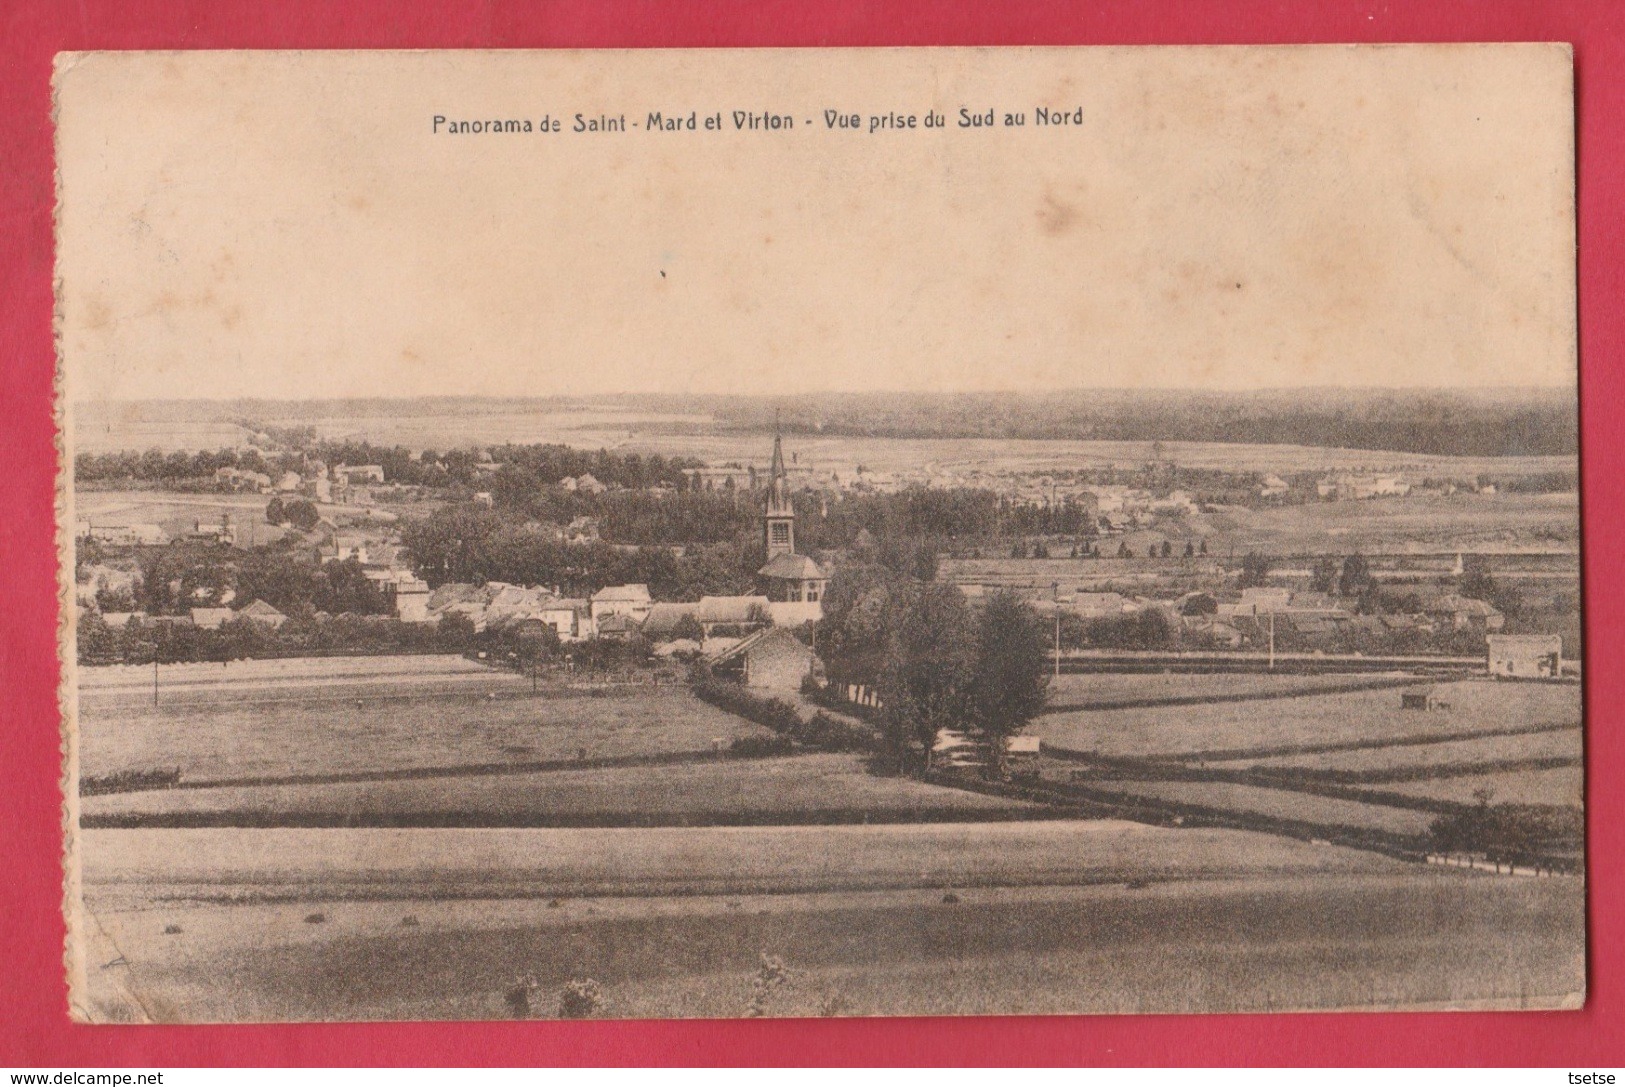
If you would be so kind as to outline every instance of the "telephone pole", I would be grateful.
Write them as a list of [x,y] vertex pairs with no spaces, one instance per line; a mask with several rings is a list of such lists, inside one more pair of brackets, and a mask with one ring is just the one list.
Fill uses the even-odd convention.
[[1057,581],[1052,583],[1052,590],[1054,606],[1054,679],[1058,682],[1060,675],[1060,667],[1061,655],[1060,636],[1061,622],[1059,604],[1059,585]]

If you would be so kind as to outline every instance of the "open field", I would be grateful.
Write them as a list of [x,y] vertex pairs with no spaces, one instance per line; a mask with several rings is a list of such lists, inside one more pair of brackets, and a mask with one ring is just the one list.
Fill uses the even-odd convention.
[[1424,775],[1430,770],[1477,764],[1530,760],[1568,759],[1578,764],[1584,751],[1579,727],[1557,731],[1493,736],[1428,744],[1408,744],[1263,759],[1208,763],[1216,768],[1245,767],[1337,771],[1360,774],[1374,781],[1390,774],[1398,778]]
[[1246,673],[1182,674],[1165,673],[1066,673],[1051,679],[1046,709],[1051,713],[1070,708],[1171,699],[1272,699],[1352,686],[1389,684],[1404,678],[1401,674],[1286,674]]
[[[746,432],[707,433],[717,425],[711,416],[597,405],[504,405],[472,400],[461,403],[443,400],[427,402],[405,400],[389,405],[301,404],[296,414],[265,404],[255,422],[281,426],[313,426],[320,438],[366,440],[378,444],[442,450],[488,444],[554,442],[590,449],[604,448],[695,457],[712,463],[765,463],[766,435]],[[795,436],[801,464],[850,475],[860,463],[870,471],[904,473],[928,470],[1051,472],[1093,467],[1140,467],[1152,456],[1152,443],[1131,441],[984,439],[903,439],[807,434]],[[1188,467],[1267,472],[1351,470],[1404,471],[1433,476],[1520,475],[1573,469],[1573,457],[1462,457],[1288,445],[1164,441],[1161,456]],[[78,451],[210,449],[245,445],[251,434],[206,406],[174,402],[76,404],[74,439]]]
[[[294,704],[377,699],[418,699],[452,696],[528,697],[532,692],[531,678],[512,670],[494,667],[456,655],[425,655],[285,658],[198,663],[161,664],[158,669],[159,711],[153,709],[154,668],[149,665],[78,666],[78,706],[83,717],[123,719],[133,714],[165,715],[189,709],[283,703]],[[558,676],[548,675],[549,691],[557,688]]]
[[1489,732],[1536,725],[1580,724],[1582,692],[1577,684],[1556,685],[1503,683],[1486,679],[1437,684],[1418,683],[1418,689],[1430,687],[1452,706],[1448,711],[1402,710],[1399,688],[1276,700],[1263,705],[1241,702],[1141,709],[1068,712],[1040,717],[1028,730],[1052,746],[1115,757],[1236,758],[1304,745],[1388,740],[1476,731]]
[[1583,799],[1583,769],[1579,764],[1548,769],[1461,775],[1414,781],[1384,783],[1375,787],[1385,792],[1468,805],[1479,802],[1479,793],[1487,793],[1491,802],[1570,807],[1580,807]]
[[[1583,989],[1583,885],[1576,879],[1517,880],[1405,866],[1366,854],[1249,834],[1094,822],[979,826],[658,831],[445,831],[91,832],[86,835],[87,966],[78,1013],[98,1021],[339,1018],[501,1018],[513,1013],[503,995],[524,975],[537,983],[536,1016],[553,1014],[559,985],[587,976],[603,985],[607,1016],[734,1016],[744,1011],[760,953],[783,957],[792,979],[767,1007],[769,1015],[1118,1012],[1319,1007],[1575,1006]],[[831,877],[869,880],[820,890]]]
[[[188,494],[151,491],[117,491],[83,490],[74,492],[74,519],[89,522],[97,528],[157,523],[173,540],[192,532],[198,522],[219,523],[227,513],[236,531],[238,547],[250,547],[274,543],[290,531],[284,526],[270,525],[263,516],[272,496],[255,494]],[[342,527],[374,525],[383,533],[398,517],[394,513],[374,507],[317,503],[319,514]]]
[[1288,821],[1326,828],[1344,828],[1413,837],[1425,836],[1436,817],[1433,813],[1268,787],[1212,781],[1156,780],[1102,778],[1088,782],[1089,791],[1189,806],[1244,817]]
[[562,759],[599,759],[711,750],[738,737],[770,737],[769,731],[699,701],[678,684],[595,697],[546,692],[531,698],[528,681],[515,675],[454,673],[403,688],[407,698],[387,697],[395,680],[368,681],[332,699],[327,688],[291,682],[273,691],[248,675],[241,701],[225,701],[202,685],[177,690],[177,704],[150,705],[150,689],[96,690],[81,711],[80,777],[179,768],[182,782],[222,781],[531,763]]
[[1359,501],[1327,502],[1254,510],[1230,506],[1205,517],[1222,548],[1238,551],[1259,550],[1274,554],[1347,553],[1354,551],[1384,554],[1462,550],[1485,553],[1556,550],[1577,551],[1579,539],[1578,495],[1573,493],[1484,495],[1464,493],[1449,496],[1433,495]]
[[86,826],[545,827],[677,826],[942,821],[972,818],[1047,818],[1050,808],[869,772],[859,755],[824,754],[755,759],[715,759],[707,752],[692,759],[651,766],[616,766],[531,772],[497,769],[475,773],[419,774],[384,779],[146,790],[81,798],[81,823]]
[[[322,440],[367,440],[376,444],[438,450],[505,443],[562,443],[594,449],[622,442],[642,431],[669,426],[704,426],[714,423],[710,415],[647,411],[587,405],[508,409],[485,400],[437,401],[400,401],[396,409],[384,413],[376,402],[366,407],[335,402],[300,405],[306,409],[292,414],[275,406],[253,418],[260,425],[291,427],[312,426]],[[76,408],[74,435],[76,451],[97,453],[124,450],[196,451],[250,445],[254,432],[203,404],[171,402],[80,403]]]
[[89,895],[117,905],[128,899],[331,900],[346,898],[680,895],[1083,883],[1335,872],[1396,873],[1409,866],[1372,854],[1231,830],[1173,830],[1107,819],[929,825],[618,829],[101,829],[84,832],[84,880]]

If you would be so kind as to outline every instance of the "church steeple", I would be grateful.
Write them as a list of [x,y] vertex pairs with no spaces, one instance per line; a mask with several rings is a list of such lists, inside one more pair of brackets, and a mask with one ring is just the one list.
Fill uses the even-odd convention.
[[770,560],[774,555],[795,553],[794,529],[795,512],[790,494],[782,449],[782,442],[776,419],[770,481],[768,486],[763,529],[767,555]]

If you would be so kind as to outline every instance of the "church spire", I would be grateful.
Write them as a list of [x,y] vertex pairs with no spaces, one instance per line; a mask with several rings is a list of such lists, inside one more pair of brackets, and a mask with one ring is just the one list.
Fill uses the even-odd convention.
[[766,499],[763,532],[769,558],[778,553],[794,553],[794,526],[795,512],[789,489],[782,449],[782,441],[775,412],[775,432],[770,479]]

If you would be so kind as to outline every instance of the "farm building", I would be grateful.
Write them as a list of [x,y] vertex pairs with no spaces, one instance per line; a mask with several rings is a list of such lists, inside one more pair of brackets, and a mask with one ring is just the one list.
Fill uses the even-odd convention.
[[1504,627],[1505,617],[1500,611],[1485,601],[1456,594],[1448,594],[1427,605],[1425,609],[1426,613],[1437,621],[1456,630],[1472,630],[1490,633],[1498,632]]
[[630,614],[611,614],[596,622],[596,634],[599,638],[624,641],[639,633],[641,624],[639,619]]
[[234,618],[234,613],[230,608],[222,607],[195,607],[190,610],[190,618],[193,625],[201,629],[210,630],[217,630]]
[[288,617],[278,609],[262,600],[257,599],[237,612],[238,617],[275,629],[280,627],[286,622]]
[[768,627],[751,635],[710,658],[713,669],[721,674],[735,674],[747,687],[788,691],[797,690],[805,677],[813,671],[816,661],[812,649],[786,630]]
[[1488,673],[1493,676],[1511,678],[1555,678],[1561,675],[1562,663],[1562,648],[1560,635],[1492,635],[1487,636],[1487,653]]
[[1450,703],[1441,697],[1435,689],[1429,688],[1423,690],[1413,691],[1401,691],[1401,708],[1408,710],[1433,711],[1446,711],[1450,709]]

